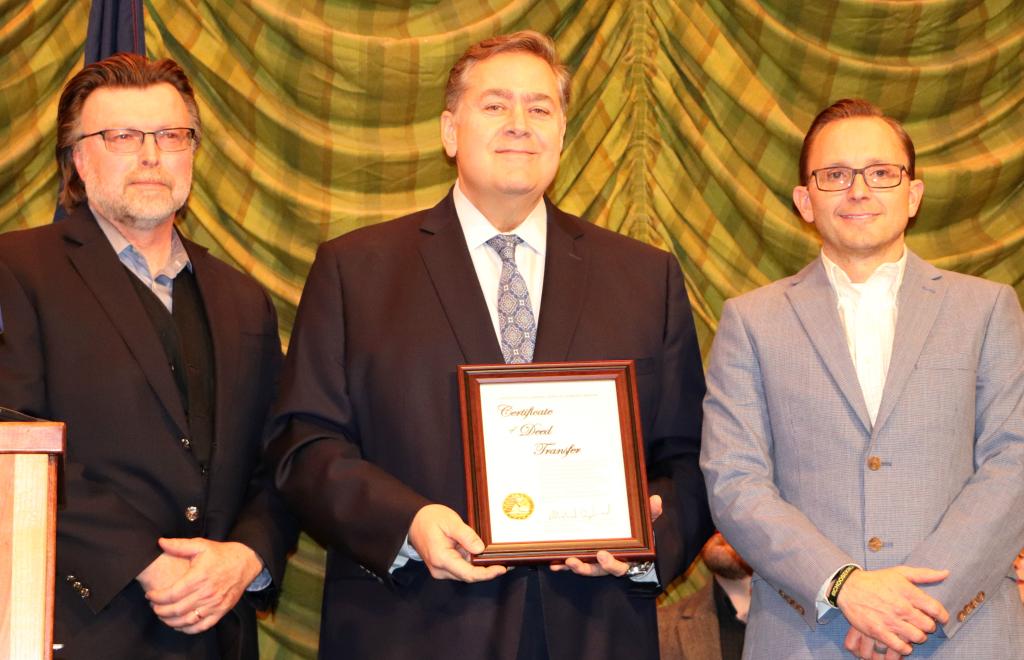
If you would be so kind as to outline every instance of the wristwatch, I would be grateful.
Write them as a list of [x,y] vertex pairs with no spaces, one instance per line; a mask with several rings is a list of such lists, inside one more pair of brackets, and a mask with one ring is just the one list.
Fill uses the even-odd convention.
[[651,571],[654,567],[654,561],[646,561],[644,562],[631,562],[624,576],[630,578],[639,577],[644,575]]

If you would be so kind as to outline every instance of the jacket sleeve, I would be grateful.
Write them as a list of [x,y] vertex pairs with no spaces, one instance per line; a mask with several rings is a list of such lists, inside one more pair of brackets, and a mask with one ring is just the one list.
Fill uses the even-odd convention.
[[[261,609],[272,604],[279,592],[283,579],[288,553],[295,548],[298,536],[298,526],[273,482],[270,469],[265,460],[260,460],[247,485],[244,504],[227,539],[240,542],[254,550],[264,563],[273,581],[273,587],[268,593],[258,592],[253,596],[260,596],[257,606]],[[247,404],[264,415],[261,437],[251,440],[255,448],[264,459],[265,443],[269,429],[269,415],[273,397],[277,390],[282,359],[276,312],[267,294],[261,288],[260,299],[264,309],[264,329],[258,358],[266,365],[258,395],[258,400]]]
[[940,583],[921,586],[924,590],[944,604],[951,617],[942,630],[950,638],[985,599],[978,594],[993,594],[1006,578],[1024,537],[1024,420],[1024,318],[1019,301],[1012,288],[1001,286],[991,308],[976,370],[974,455],[975,471],[946,510],[937,526],[909,555],[905,564],[951,570],[949,577]]
[[345,311],[342,283],[334,256],[321,246],[308,277],[300,303],[286,361],[279,401],[276,406],[268,457],[278,487],[304,527],[318,541],[349,556],[384,580],[390,579],[388,571],[405,538],[415,513],[429,502],[392,475],[363,459],[359,437],[359,426],[348,393],[345,346]]
[[[80,464],[66,459],[63,474],[64,506],[58,511],[58,536],[61,550],[57,559],[57,588],[62,589],[77,581],[82,588],[77,592],[94,612],[98,612],[123,589],[161,552],[157,542],[159,533],[152,523],[128,502],[103,486]],[[30,291],[0,259],[0,308],[4,321],[3,332],[0,336],[0,405],[42,418],[51,418],[45,379],[46,357],[43,346],[44,334]],[[69,446],[74,440],[75,429],[68,428]]]
[[725,304],[709,360],[708,393],[704,403],[704,420],[701,465],[707,479],[713,519],[725,537],[754,568],[758,577],[766,580],[782,593],[810,626],[816,627],[815,599],[822,584],[841,566],[855,561],[821,532],[803,512],[784,499],[774,481],[773,434],[766,398],[760,360],[743,315],[733,300]]
[[687,569],[713,531],[704,479],[699,466],[702,417],[701,403],[705,392],[705,383],[699,346],[691,309],[678,263],[671,255],[666,255],[666,307],[663,351],[660,369],[661,385],[657,411],[647,445],[647,463],[650,493],[662,496],[664,513],[654,524],[659,579],[664,586]]

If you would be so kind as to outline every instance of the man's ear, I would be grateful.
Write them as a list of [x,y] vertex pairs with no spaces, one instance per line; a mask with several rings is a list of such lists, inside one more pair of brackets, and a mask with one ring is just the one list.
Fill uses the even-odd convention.
[[81,179],[82,162],[83,156],[79,148],[77,143],[71,147],[72,158],[76,173],[77,173]]
[[455,121],[455,116],[451,111],[445,110],[440,117],[442,144],[447,155],[451,158],[455,158],[457,150],[457,134]]
[[923,196],[925,184],[922,180],[915,179],[910,181],[908,195],[908,218],[914,218],[918,212]]
[[811,203],[809,191],[807,186],[796,186],[793,190],[792,197],[794,205],[804,221],[808,223],[814,223],[813,211]]

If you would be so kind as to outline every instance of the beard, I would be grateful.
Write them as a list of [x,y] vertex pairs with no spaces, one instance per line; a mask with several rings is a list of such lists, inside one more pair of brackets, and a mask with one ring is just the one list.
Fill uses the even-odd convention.
[[[154,229],[167,221],[171,221],[179,210],[184,207],[190,193],[191,175],[191,169],[183,182],[178,182],[165,172],[159,171],[132,172],[121,181],[115,181],[102,178],[94,171],[86,171],[83,178],[89,206],[106,219],[134,229],[145,231]],[[130,183],[141,180],[160,183],[160,187],[133,188]]]

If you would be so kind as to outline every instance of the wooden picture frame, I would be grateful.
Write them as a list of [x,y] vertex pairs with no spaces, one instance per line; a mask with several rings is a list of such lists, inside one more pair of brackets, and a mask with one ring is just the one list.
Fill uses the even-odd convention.
[[593,563],[599,550],[606,550],[622,561],[653,560],[655,553],[634,362],[627,360],[509,365],[462,365],[458,369],[467,498],[467,522],[483,539],[486,549],[470,559],[475,565],[559,563],[572,556]]

